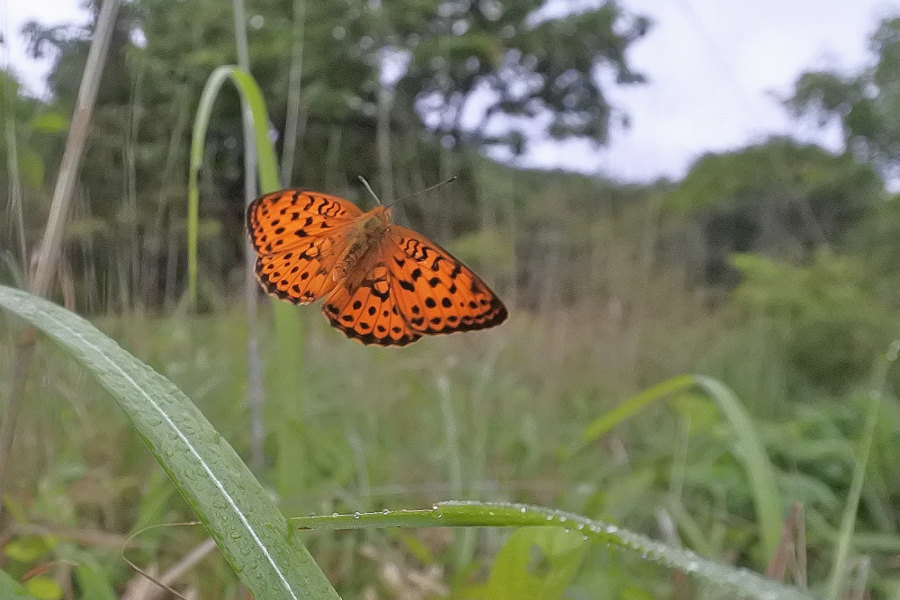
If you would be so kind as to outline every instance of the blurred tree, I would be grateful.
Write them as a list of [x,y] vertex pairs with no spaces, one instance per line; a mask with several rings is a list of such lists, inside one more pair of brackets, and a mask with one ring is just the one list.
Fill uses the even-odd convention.
[[867,268],[854,259],[820,251],[805,266],[796,266],[785,262],[747,254],[733,256],[733,262],[742,275],[742,281],[731,296],[731,306],[744,320],[766,327],[771,339],[788,360],[794,374],[803,378],[802,382],[837,393],[845,393],[847,387],[864,381],[877,357],[884,353],[900,326],[896,314],[877,297],[866,278]]
[[387,31],[382,48],[383,60],[399,64],[402,75],[397,85],[400,114],[419,116],[428,129],[453,141],[479,147],[498,145],[520,154],[530,140],[547,135],[557,139],[580,136],[601,144],[606,142],[613,109],[601,91],[600,77],[611,73],[620,84],[643,82],[644,78],[629,67],[625,50],[649,30],[649,21],[644,17],[630,15],[614,0],[595,7],[582,6],[579,11],[560,15],[541,0],[496,1],[436,0],[414,3],[382,3],[378,30]]
[[860,164],[850,155],[834,155],[817,146],[802,145],[788,139],[774,138],[765,143],[730,153],[704,156],[696,162],[684,180],[665,197],[663,206],[672,217],[661,248],[667,260],[684,263],[692,279],[730,287],[738,281],[739,274],[728,261],[734,252],[752,252],[794,261],[806,261],[819,249],[842,244],[848,230],[876,207],[884,194],[884,185],[879,175],[870,167]]
[[19,271],[27,269],[28,249],[36,242],[45,222],[49,195],[46,179],[47,164],[52,166],[59,156],[61,148],[57,134],[68,128],[67,120],[42,101],[23,95],[19,83],[11,72],[0,71],[0,120],[3,132],[0,142],[0,188],[7,191],[6,200],[0,208],[1,221],[4,225],[0,233],[0,248],[5,264],[0,270],[3,281],[9,281],[7,269],[15,265]]
[[900,177],[900,16],[883,20],[870,39],[870,48],[875,56],[874,63],[857,73],[848,75],[826,71],[812,71],[802,74],[795,84],[794,95],[785,103],[798,116],[814,116],[821,125],[836,119],[841,125],[846,146],[860,161],[873,163],[890,181]]
[[[417,225],[441,224],[442,236],[488,223],[487,211],[476,209],[468,152],[503,147],[509,155],[524,151],[529,140],[548,135],[560,139],[577,135],[604,144],[614,112],[602,92],[602,82],[634,83],[642,80],[625,61],[628,47],[648,30],[648,20],[628,14],[615,0],[575,13],[555,13],[538,0],[409,0],[379,3],[350,0],[322,3],[299,0],[257,0],[247,2],[251,69],[265,93],[274,128],[282,142],[289,93],[300,93],[301,126],[297,132],[295,182],[344,193],[360,174],[402,193],[421,189],[449,170],[460,175],[460,191],[470,202],[455,203],[454,219],[424,201],[407,216]],[[191,115],[206,77],[216,66],[235,62],[231,4],[213,1],[134,0],[123,8],[98,102],[94,125],[81,176],[82,216],[104,225],[82,227],[80,251],[102,269],[97,281],[107,289],[126,287],[115,294],[125,303],[157,303],[177,289],[186,160]],[[208,173],[204,203],[206,272],[224,282],[240,259],[242,216],[240,185],[242,167],[239,107],[236,95],[227,90],[219,100],[207,139]],[[56,61],[48,83],[51,93],[66,110],[72,109],[91,34],[90,27],[46,28],[33,23],[28,26],[34,55],[55,51]],[[304,48],[299,90],[289,88],[292,51],[299,39]]]

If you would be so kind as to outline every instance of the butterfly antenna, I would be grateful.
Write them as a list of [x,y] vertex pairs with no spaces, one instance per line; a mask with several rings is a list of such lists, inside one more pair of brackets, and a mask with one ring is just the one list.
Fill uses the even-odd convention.
[[376,201],[376,203],[380,205],[381,203],[380,199],[375,193],[367,181],[363,176],[359,175],[358,178],[364,186],[373,197]]
[[407,195],[391,203],[391,205],[400,203],[414,196],[426,193],[450,183],[458,179],[458,176],[453,176],[445,180],[436,184],[430,186],[422,190],[417,191]]

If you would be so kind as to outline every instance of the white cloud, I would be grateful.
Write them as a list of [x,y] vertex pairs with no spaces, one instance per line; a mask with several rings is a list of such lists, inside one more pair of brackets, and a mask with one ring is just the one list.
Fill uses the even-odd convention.
[[44,88],[44,81],[51,64],[50,56],[40,60],[33,60],[26,53],[26,41],[20,32],[25,23],[32,20],[37,21],[45,25],[82,24],[87,20],[87,12],[80,7],[81,2],[74,0],[0,0],[0,25],[5,43],[0,44],[0,63],[5,67],[10,64],[14,71],[29,93],[39,96]]

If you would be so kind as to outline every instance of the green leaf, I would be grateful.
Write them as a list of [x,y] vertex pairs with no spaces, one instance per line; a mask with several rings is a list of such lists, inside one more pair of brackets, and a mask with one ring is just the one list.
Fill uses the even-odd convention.
[[337,594],[279,511],[231,447],[182,392],[169,381],[135,358],[81,317],[34,295],[0,285],[0,306],[28,322],[51,338],[70,356],[83,365],[114,398],[216,542],[226,558],[257,600],[313,598],[338,598]]
[[36,561],[50,552],[50,547],[53,543],[50,538],[35,536],[23,536],[13,540],[4,546],[4,554],[9,558],[24,564],[29,564]]
[[780,492],[776,484],[775,470],[764,447],[752,418],[734,392],[718,380],[703,376],[694,376],[697,385],[715,401],[726,420],[731,425],[734,436],[732,451],[735,456],[742,464],[749,480],[759,527],[766,555],[771,556],[779,543],[784,505]]
[[29,123],[31,130],[49,133],[56,133],[67,130],[70,124],[69,120],[62,114],[55,112],[44,112],[32,118]]
[[11,600],[38,600],[26,592],[25,588],[18,582],[4,572],[0,570],[0,597]]
[[573,452],[601,437],[617,425],[623,422],[638,412],[644,407],[654,401],[666,398],[675,393],[687,390],[695,384],[694,379],[689,374],[669,379],[646,390],[628,399],[620,405],[589,423],[582,433],[579,445],[573,449]]
[[[58,600],[63,597],[63,592],[60,586],[54,579],[44,576],[37,576],[27,580],[25,585],[26,591],[39,600]],[[101,597],[97,600],[103,600]]]
[[481,597],[493,600],[560,599],[577,572],[587,547],[580,535],[557,528],[522,528],[513,533],[496,557],[489,579],[479,592]]

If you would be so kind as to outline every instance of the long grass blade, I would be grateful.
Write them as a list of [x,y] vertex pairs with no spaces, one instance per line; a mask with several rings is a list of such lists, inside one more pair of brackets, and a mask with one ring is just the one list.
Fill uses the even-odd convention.
[[203,160],[204,143],[214,102],[223,84],[230,79],[240,94],[243,106],[252,115],[253,133],[257,151],[257,161],[260,190],[273,191],[280,188],[274,149],[269,138],[269,121],[262,93],[251,74],[233,65],[226,65],[217,68],[209,77],[200,98],[193,128],[189,164],[187,229],[188,241],[188,282],[187,299],[192,306],[196,304],[198,284],[199,195],[198,177]]
[[782,584],[745,569],[709,560],[683,548],[670,546],[610,524],[569,513],[541,507],[519,504],[467,502],[444,502],[427,509],[290,518],[290,524],[303,529],[332,530],[395,527],[508,527],[549,526],[562,528],[582,534],[584,539],[638,553],[644,560],[700,577],[718,586],[736,591],[742,597],[756,597],[771,600],[808,600],[812,597],[802,590]]
[[694,379],[698,387],[705,391],[717,404],[720,411],[731,426],[734,436],[732,451],[737,459],[741,462],[747,475],[766,555],[771,556],[779,544],[781,532],[782,515],[785,507],[776,482],[775,469],[770,460],[752,418],[734,392],[718,380],[708,377],[695,375]]
[[258,600],[284,600],[338,598],[336,593],[279,511],[231,447],[183,393],[168,380],[135,358],[81,317],[47,301],[22,291],[0,285],[0,306],[29,323],[52,339],[72,358],[86,368],[113,397],[209,532],[239,576]]
[[654,401],[666,398],[673,394],[689,389],[695,385],[695,379],[689,375],[682,375],[664,381],[630,398],[612,410],[592,421],[583,431],[578,446],[572,450],[577,450],[603,436],[616,426],[629,418]]

